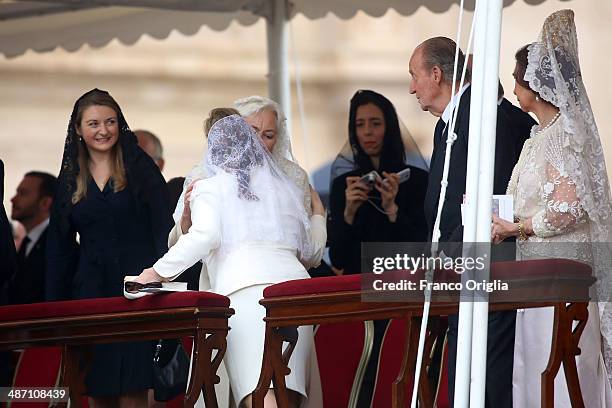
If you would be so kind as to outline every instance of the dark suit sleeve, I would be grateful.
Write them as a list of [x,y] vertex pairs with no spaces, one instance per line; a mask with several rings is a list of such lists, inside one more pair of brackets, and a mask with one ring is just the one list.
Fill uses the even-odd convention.
[[453,156],[456,157],[457,165],[452,159],[450,171],[458,171],[463,172],[460,177],[456,177],[456,182],[452,184],[449,182],[447,189],[447,199],[452,207],[450,213],[452,218],[450,224],[456,227],[444,235],[444,231],[439,241],[444,242],[463,242],[463,228],[460,207],[465,193],[466,181],[467,160],[469,141],[469,107],[462,112],[461,118],[458,118],[457,133],[457,139],[453,147]]
[[76,231],[72,225],[67,233],[62,233],[57,215],[52,212],[48,229],[47,230],[47,264],[45,280],[45,299],[48,301],[71,299],[72,295],[72,283],[78,262],[79,254],[79,249],[76,240]]
[[500,106],[502,111],[506,114],[513,130],[514,147],[517,161],[525,141],[530,137],[532,127],[538,123],[531,117],[531,115],[523,111],[518,107],[514,105],[508,100],[504,98]]
[[168,235],[174,224],[172,217],[172,213],[170,209],[170,202],[168,188],[161,174],[154,175],[159,178],[154,184],[150,196],[148,205],[149,217],[149,221],[151,226],[151,230],[154,243],[156,256],[160,259],[168,250]]
[[16,252],[10,224],[3,204],[4,182],[4,165],[1,159],[0,162],[0,242],[0,305],[7,303],[8,299],[7,287],[9,279],[14,275],[16,268]]
[[[516,151],[516,143],[514,129],[511,119],[503,109],[498,108],[497,112],[496,135],[495,158],[493,188],[493,194],[505,194],[513,169],[520,153]],[[469,138],[469,122],[465,121],[461,123],[459,137],[467,149]],[[461,242],[463,239],[463,225],[458,225],[445,241],[454,242]]]
[[45,280],[47,230],[45,229],[31,250],[23,265],[18,266],[18,271],[9,282],[9,304],[25,304],[41,302],[45,300]]
[[511,119],[503,109],[498,108],[497,115],[495,163],[494,170],[494,175],[493,194],[505,194],[512,172],[520,154],[520,150],[517,152],[517,144],[515,138],[515,131]]

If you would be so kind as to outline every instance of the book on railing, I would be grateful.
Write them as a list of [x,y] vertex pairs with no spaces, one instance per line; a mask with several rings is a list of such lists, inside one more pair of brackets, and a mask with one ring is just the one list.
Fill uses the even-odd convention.
[[163,282],[160,287],[146,287],[140,290],[142,292],[154,293],[163,292],[175,292],[188,291],[186,282],[181,282],[175,281],[177,282]]
[[137,294],[141,293],[146,294],[188,291],[186,282],[173,281],[171,282],[156,282],[142,283],[133,281],[137,276],[125,276],[124,289],[126,297],[133,298],[127,294]]

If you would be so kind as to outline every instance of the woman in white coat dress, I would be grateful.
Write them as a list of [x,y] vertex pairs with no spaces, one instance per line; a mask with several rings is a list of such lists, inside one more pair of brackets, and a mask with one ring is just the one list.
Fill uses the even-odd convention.
[[[136,281],[147,282],[173,279],[200,259],[206,263],[212,291],[228,296],[236,313],[231,319],[225,361],[234,397],[238,403],[250,407],[250,395],[258,381],[263,353],[265,309],[258,303],[265,288],[271,284],[309,277],[303,264],[310,264],[317,255],[313,247],[311,219],[304,209],[302,191],[280,169],[250,125],[241,116],[233,115],[218,121],[209,131],[208,150],[204,164],[209,177],[195,183],[190,199],[192,226],[167,253],[150,268],[143,271]],[[295,406],[307,397],[313,336],[312,327],[300,327],[298,342],[290,363],[291,373],[287,378],[287,387],[294,392]],[[271,391],[266,398],[266,406],[275,406]]]

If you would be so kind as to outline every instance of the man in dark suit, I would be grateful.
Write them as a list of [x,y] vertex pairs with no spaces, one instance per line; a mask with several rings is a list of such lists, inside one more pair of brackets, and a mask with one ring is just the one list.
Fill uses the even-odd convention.
[[[12,235],[10,223],[6,214],[3,202],[4,198],[4,163],[0,159],[0,255],[0,306],[8,303],[8,281],[14,275],[16,268],[16,252]],[[0,387],[9,387],[12,382],[14,365],[12,361],[12,356],[11,352],[0,352]]]
[[4,305],[8,303],[8,292],[7,281],[14,275],[16,268],[16,251],[12,234],[12,229],[5,210],[3,202],[4,198],[4,164],[2,160],[0,160],[0,205],[2,206],[0,210],[0,258],[1,262],[0,267],[0,305]]
[[17,254],[17,270],[8,283],[9,291],[9,302],[13,304],[32,303],[44,301],[46,258],[46,238],[50,212],[57,187],[57,179],[53,175],[43,172],[33,171],[26,174],[18,186],[16,193],[11,200],[12,206],[11,218],[18,221],[25,227],[26,235]]
[[[434,134],[434,145],[430,167],[429,183],[424,205],[431,237],[436,216],[444,165],[449,121],[456,108],[457,114],[454,130],[457,137],[452,147],[446,194],[440,220],[440,243],[462,242],[463,231],[460,207],[465,193],[469,128],[469,113],[471,96],[468,71],[465,84],[460,90],[456,83],[457,92],[454,96],[452,82],[456,42],[444,37],[435,37],[424,42],[414,50],[409,65],[411,77],[410,93],[415,95],[422,109],[439,118]],[[515,319],[515,312],[490,313],[488,331],[486,387],[486,407],[512,407],[512,374]],[[518,156],[508,117],[502,110],[498,109],[494,178],[494,194],[504,194]],[[457,349],[457,336],[458,316],[449,316],[448,344],[449,348],[449,398],[452,404],[454,396],[455,365]],[[461,52],[458,63],[458,72],[462,72],[465,56]]]

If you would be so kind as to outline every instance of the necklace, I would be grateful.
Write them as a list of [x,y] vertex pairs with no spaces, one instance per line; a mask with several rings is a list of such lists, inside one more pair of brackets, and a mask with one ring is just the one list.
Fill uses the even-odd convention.
[[552,125],[552,123],[553,125],[560,115],[560,111],[558,111],[552,119],[543,127],[539,129],[537,129],[535,133],[537,134],[542,132],[549,128]]

